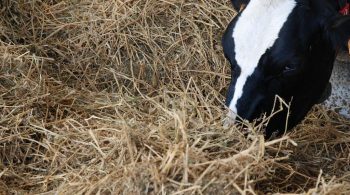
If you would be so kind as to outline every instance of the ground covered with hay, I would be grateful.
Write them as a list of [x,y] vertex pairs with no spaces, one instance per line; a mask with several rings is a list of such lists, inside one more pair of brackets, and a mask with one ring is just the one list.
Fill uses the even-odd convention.
[[275,140],[264,140],[261,126],[246,125],[247,137],[242,132],[242,124],[225,130],[222,124],[225,114],[224,97],[229,81],[229,66],[223,55],[220,43],[223,30],[235,14],[227,0],[115,0],[2,0],[0,6],[0,194],[230,194],[245,193],[249,194],[290,193],[350,194],[350,122],[335,113],[318,106],[311,112],[306,120],[293,131]]

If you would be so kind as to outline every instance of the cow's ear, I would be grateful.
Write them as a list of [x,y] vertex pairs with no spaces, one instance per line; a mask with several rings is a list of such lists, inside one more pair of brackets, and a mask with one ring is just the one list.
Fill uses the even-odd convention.
[[242,10],[249,2],[249,0],[231,0],[232,3],[235,10],[238,11]]
[[327,35],[335,48],[348,48],[348,43],[350,39],[350,16],[337,16],[329,21],[326,27]]

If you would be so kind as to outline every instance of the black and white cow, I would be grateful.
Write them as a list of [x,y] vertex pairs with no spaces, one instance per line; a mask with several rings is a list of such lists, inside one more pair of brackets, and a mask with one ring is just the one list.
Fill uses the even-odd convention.
[[286,127],[287,110],[276,114],[269,122],[266,128],[266,136],[270,137],[273,132],[283,133],[285,129],[290,129],[300,122],[305,116],[314,104],[319,103],[329,85],[330,76],[332,71],[337,49],[342,48],[347,48],[347,44],[350,37],[350,16],[342,16],[339,12],[347,4],[347,0],[231,0],[234,8],[241,11],[232,21],[226,30],[222,41],[224,53],[231,65],[231,80],[226,99],[226,103],[229,109],[226,125],[233,123],[237,117],[249,120],[257,119],[263,113],[271,113],[277,95],[287,102],[291,102],[287,126]]

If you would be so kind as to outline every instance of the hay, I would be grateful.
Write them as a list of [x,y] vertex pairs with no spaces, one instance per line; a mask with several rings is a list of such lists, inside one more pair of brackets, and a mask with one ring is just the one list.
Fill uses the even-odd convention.
[[229,67],[222,54],[220,39],[225,27],[235,14],[226,0],[199,1],[189,0],[119,0],[113,1],[93,0],[17,0],[0,1],[0,64],[0,194],[33,194],[37,193],[54,194],[221,194],[236,193],[262,194],[271,193],[346,194],[350,192],[349,122],[334,113],[317,106],[296,130],[276,140],[264,140],[260,128],[248,123],[248,138],[241,133],[242,124],[225,130],[221,124],[225,114],[223,100],[229,80]]

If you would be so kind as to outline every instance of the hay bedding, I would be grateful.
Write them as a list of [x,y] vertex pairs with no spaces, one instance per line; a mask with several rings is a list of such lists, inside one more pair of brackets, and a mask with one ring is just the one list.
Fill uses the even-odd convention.
[[259,194],[273,193],[346,194],[350,192],[349,122],[337,114],[317,106],[296,130],[276,140],[263,140],[260,126],[246,124],[249,134],[246,138],[241,132],[243,124],[226,130],[221,126],[225,113],[223,103],[225,91],[229,81],[229,67],[222,54],[220,43],[220,37],[226,25],[235,14],[226,0],[207,1],[143,0],[104,1],[100,0],[48,1],[36,0],[1,1],[0,41],[0,194],[55,194],[234,194],[238,193]]

